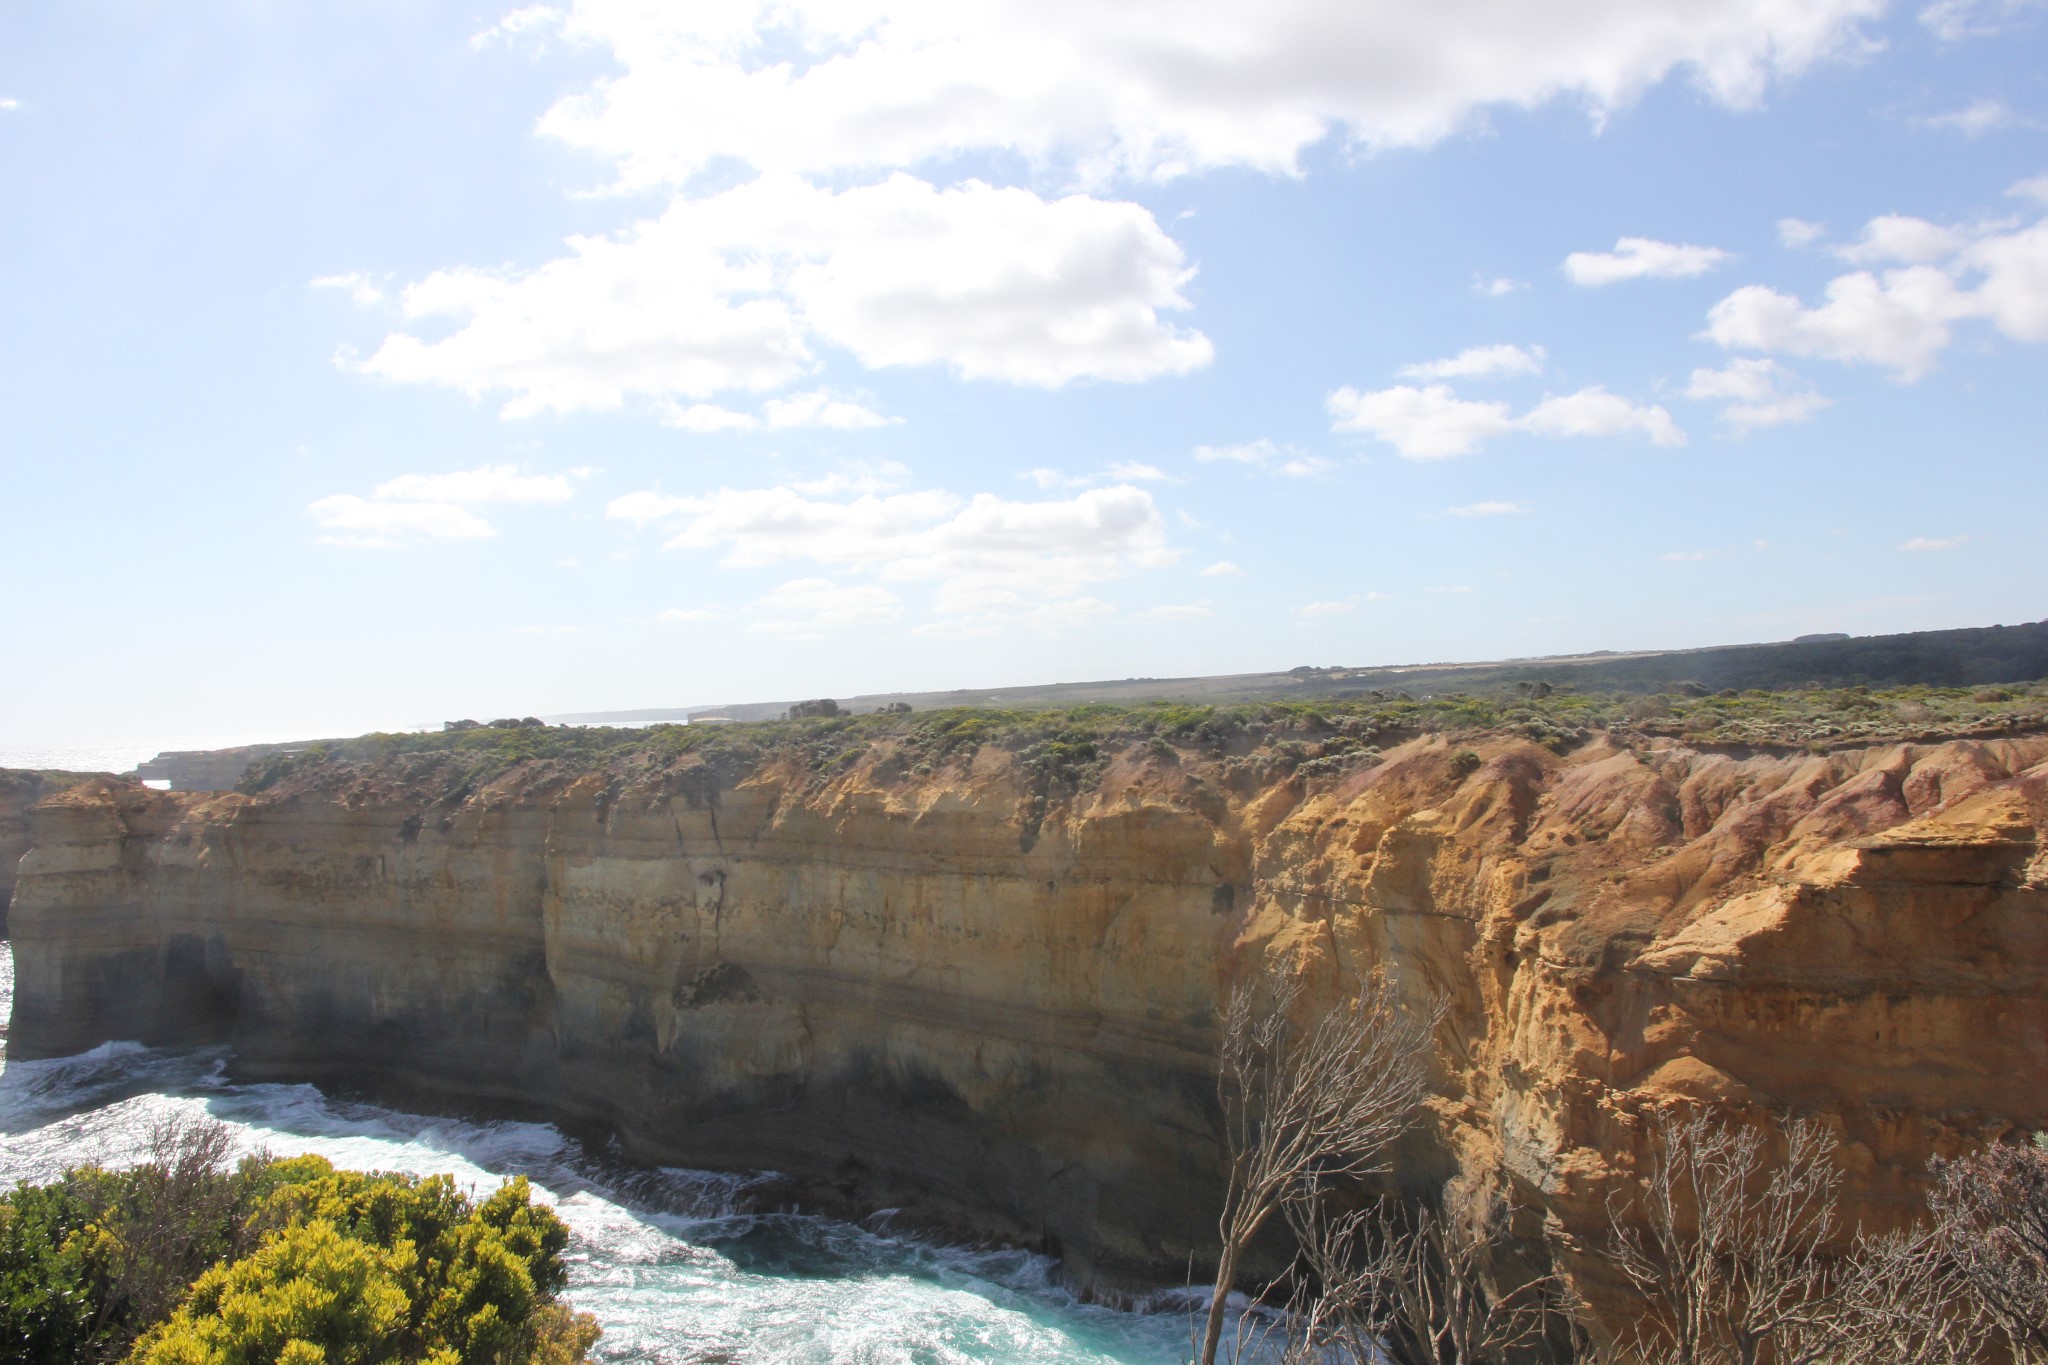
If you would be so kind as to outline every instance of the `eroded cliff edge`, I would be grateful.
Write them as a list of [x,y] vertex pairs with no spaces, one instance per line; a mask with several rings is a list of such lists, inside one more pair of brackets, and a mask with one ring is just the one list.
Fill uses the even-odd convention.
[[255,794],[164,793],[102,779],[42,799],[15,898],[15,1056],[56,1055],[112,1038],[230,1041],[255,1074],[371,1079],[615,1125],[635,1151],[672,1162],[785,1171],[811,1188],[1065,1254],[1078,1277],[1112,1283],[1177,1281],[1212,1234],[1216,1161],[1211,1074],[1217,1001],[1259,954],[1288,949],[1326,993],[1382,964],[1416,997],[1447,996],[1438,1096],[1398,1175],[1419,1190],[1455,1174],[1511,1188],[1528,1245],[1574,1275],[1598,1309],[1608,1194],[1640,1160],[1643,1112],[1685,1098],[1711,1098],[1764,1122],[1772,1112],[1825,1115],[1840,1128],[1850,1168],[1848,1222],[1881,1227],[1910,1213],[1928,1156],[2048,1123],[2048,737],[2024,735],[1796,752],[1714,751],[1675,740],[1600,734],[1547,746],[1509,735],[1428,735],[1308,759],[1238,744],[1129,743],[1077,769],[1045,751],[874,736],[833,749],[633,753],[593,767],[536,758],[474,782],[433,753],[302,762]]

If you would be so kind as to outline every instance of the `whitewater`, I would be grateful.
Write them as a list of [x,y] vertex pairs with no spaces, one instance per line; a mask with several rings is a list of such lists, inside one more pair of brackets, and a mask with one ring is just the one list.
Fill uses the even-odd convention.
[[[73,1058],[9,1063],[0,1048],[0,1188],[49,1180],[81,1162],[120,1166],[138,1160],[148,1125],[167,1113],[206,1116],[232,1126],[242,1151],[321,1155],[346,1168],[447,1174],[483,1194],[509,1176],[525,1174],[571,1230],[569,1300],[604,1325],[599,1360],[667,1365],[952,1365],[969,1362],[1037,1362],[1046,1365],[1165,1365],[1186,1359],[1189,1323],[1183,1311],[1135,1313],[1082,1303],[1058,1286],[1051,1261],[1025,1252],[951,1247],[891,1231],[886,1213],[861,1225],[795,1213],[754,1211],[748,1177],[633,1165],[542,1124],[429,1117],[335,1097],[307,1085],[238,1083],[228,1078],[230,1055],[223,1049],[175,1052],[113,1042]],[[13,963],[9,947],[0,942],[0,1022],[11,1014]]]

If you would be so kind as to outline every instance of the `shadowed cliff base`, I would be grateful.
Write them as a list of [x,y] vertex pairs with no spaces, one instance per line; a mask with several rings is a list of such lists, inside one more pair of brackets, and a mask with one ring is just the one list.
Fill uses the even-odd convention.
[[71,1052],[111,1038],[227,1037],[253,1073],[373,1079],[614,1125],[636,1153],[680,1164],[778,1170],[851,1205],[902,1205],[923,1222],[1061,1253],[1077,1281],[1112,1287],[1175,1283],[1212,1252],[1218,1164],[1213,1072],[1219,1000],[1255,962],[1282,956],[1325,1003],[1383,965],[1415,1002],[1446,1000],[1426,1125],[1401,1150],[1394,1183],[1422,1198],[1451,1178],[1498,1187],[1515,1206],[1514,1254],[1567,1276],[1600,1318],[1625,1316],[1627,1288],[1599,1253],[1612,1195],[1641,1173],[1650,1117],[1695,1102],[1769,1128],[1790,1114],[1820,1117],[1842,1136],[1847,1225],[1898,1226],[1921,1206],[1927,1159],[2048,1122],[2047,696],[2017,687],[1657,696],[1573,693],[852,717],[643,731],[528,729],[360,738],[260,765],[234,793],[166,793],[101,778],[40,800],[16,898],[16,1056]]

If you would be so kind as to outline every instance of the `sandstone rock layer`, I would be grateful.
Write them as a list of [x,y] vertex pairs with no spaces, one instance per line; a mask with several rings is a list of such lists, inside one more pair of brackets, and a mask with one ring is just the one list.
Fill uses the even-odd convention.
[[1390,750],[1378,765],[1302,779],[1156,745],[1127,752],[1085,789],[1047,804],[1012,753],[992,746],[919,773],[885,742],[819,772],[785,759],[727,772],[689,756],[575,773],[533,764],[444,796],[402,764],[315,767],[260,795],[169,793],[98,779],[41,800],[15,898],[15,1056],[56,1055],[110,1039],[229,1040],[250,1073],[367,1081],[611,1126],[634,1152],[676,1163],[783,1171],[812,1193],[1055,1251],[1092,1284],[1177,1283],[1212,1232],[1217,1170],[1211,1072],[1219,998],[1262,955],[1284,955],[1325,1000],[1382,967],[1417,1001],[1446,999],[1436,1098],[1397,1175],[1418,1190],[1456,1176],[1509,1190],[1532,1251],[1574,1276],[1599,1308],[1608,1196],[1636,1174],[1649,1111],[1708,1100],[1758,1123],[1821,1114],[1840,1131],[1849,1172],[1847,1221],[1877,1228],[1912,1216],[1928,1157],[2048,1123],[2048,737],[1775,756],[1592,744],[1562,757],[1524,741],[1422,738]]

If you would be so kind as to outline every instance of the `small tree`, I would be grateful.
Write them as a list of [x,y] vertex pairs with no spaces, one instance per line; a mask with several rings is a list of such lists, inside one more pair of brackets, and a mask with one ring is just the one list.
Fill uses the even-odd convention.
[[2025,1365],[2048,1361],[2048,1153],[2039,1137],[2029,1146],[1998,1144],[1971,1156],[1934,1165],[1935,1184],[1930,1201],[1935,1217],[1935,1244],[1956,1271],[1968,1293],[2008,1345],[2015,1360]]
[[1645,1359],[1680,1365],[1806,1365],[1824,1359],[1838,1340],[1841,1298],[1836,1262],[1826,1250],[1835,1230],[1841,1173],[1833,1160],[1837,1139],[1817,1122],[1799,1121],[1785,1125],[1783,1161],[1766,1160],[1766,1135],[1754,1127],[1727,1125],[1698,1114],[1658,1116],[1654,1122],[1650,1170],[1632,1209],[1619,1202],[1610,1206],[1618,1266],[1643,1293],[1650,1314],[1637,1328],[1636,1351]]
[[1551,1274],[1531,1278],[1502,1293],[1489,1280],[1490,1263],[1507,1239],[1509,1209],[1504,1200],[1477,1193],[1460,1198],[1447,1189],[1442,1206],[1382,1200],[1376,1206],[1332,1215],[1329,1200],[1313,1192],[1284,1202],[1305,1270],[1281,1326],[1287,1343],[1281,1359],[1327,1365],[1497,1365],[1537,1343],[1561,1310],[1558,1281]]
[[1225,1198],[1218,1225],[1220,1247],[1217,1274],[1200,1345],[1200,1365],[1214,1365],[1230,1295],[1247,1248],[1286,1200],[1317,1199],[1325,1182],[1377,1172],[1386,1147],[1409,1126],[1427,1089],[1431,1038],[1439,1011],[1421,1015],[1403,1009],[1386,975],[1375,972],[1349,1004],[1330,1010],[1305,1032],[1293,1020],[1300,985],[1283,967],[1266,974],[1263,1011],[1249,983],[1232,992],[1225,1013],[1217,1086],[1228,1165]]

